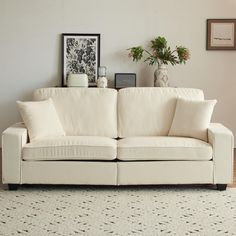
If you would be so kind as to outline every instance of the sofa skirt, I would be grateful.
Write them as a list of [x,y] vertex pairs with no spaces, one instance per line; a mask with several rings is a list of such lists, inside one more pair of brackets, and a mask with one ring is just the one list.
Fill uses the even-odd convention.
[[158,161],[154,162],[150,161],[148,162],[118,162],[118,181],[117,181],[119,185],[136,185],[140,184],[144,185],[149,184],[192,184],[213,183],[213,161]]
[[21,184],[67,184],[90,185],[140,185],[163,184],[209,184],[213,183],[213,161],[147,161],[143,162],[137,161],[131,161],[127,162],[115,161],[111,162],[101,161],[22,161],[21,166]]
[[117,185],[117,164],[112,162],[86,161],[22,161],[21,184],[69,184],[92,185]]

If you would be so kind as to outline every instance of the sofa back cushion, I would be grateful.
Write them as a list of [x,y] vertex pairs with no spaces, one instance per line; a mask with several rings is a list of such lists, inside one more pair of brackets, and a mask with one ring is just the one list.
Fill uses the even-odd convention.
[[117,91],[113,89],[84,88],[83,88],[44,88],[38,89],[34,92],[34,100],[42,100],[52,98],[53,101],[60,120],[66,135],[95,136],[104,136],[113,138],[117,138]]
[[164,136],[168,135],[169,130],[171,126],[174,115],[177,99],[179,97],[187,99],[200,100],[204,100],[204,96],[202,90],[197,89],[183,88],[127,88],[119,91],[118,96],[118,136],[122,138],[124,137],[139,136]]

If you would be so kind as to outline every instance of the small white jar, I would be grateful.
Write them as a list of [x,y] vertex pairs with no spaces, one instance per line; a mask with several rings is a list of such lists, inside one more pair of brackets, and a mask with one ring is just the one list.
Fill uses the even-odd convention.
[[87,74],[69,74],[68,79],[67,86],[70,87],[88,87],[88,78]]

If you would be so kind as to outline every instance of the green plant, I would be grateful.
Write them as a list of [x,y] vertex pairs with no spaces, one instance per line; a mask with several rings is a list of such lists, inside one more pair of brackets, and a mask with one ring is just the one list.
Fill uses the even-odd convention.
[[141,46],[134,47],[127,49],[131,52],[129,52],[129,57],[131,57],[136,62],[142,59],[144,55],[144,53],[148,55],[147,56],[144,61],[149,63],[149,65],[153,65],[158,64],[158,65],[162,64],[166,64],[170,63],[172,65],[180,64],[184,63],[184,65],[189,58],[190,58],[190,54],[188,49],[182,46],[176,46],[176,49],[172,51],[170,47],[167,45],[167,41],[164,37],[160,37],[160,36],[150,41],[151,45],[150,47],[152,51],[153,52],[150,52]]

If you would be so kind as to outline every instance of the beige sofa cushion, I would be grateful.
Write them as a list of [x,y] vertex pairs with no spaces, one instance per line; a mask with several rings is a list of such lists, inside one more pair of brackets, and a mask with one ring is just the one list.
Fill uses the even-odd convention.
[[62,127],[61,123],[59,119],[52,100],[50,97],[49,99],[42,101],[25,102],[17,101],[17,103],[20,113],[29,133],[29,136],[31,141],[35,139],[46,137],[59,136],[65,136],[65,133]]
[[47,99],[51,97],[53,101],[58,115],[66,135],[71,136],[103,136],[113,138],[117,138],[117,91],[113,89],[91,88],[44,88],[34,91],[34,100],[42,100]]
[[198,89],[184,88],[128,88],[124,89],[121,89],[118,94],[118,136],[122,138],[124,137],[139,136],[167,136],[173,120],[177,99],[179,97],[188,99],[199,100],[203,100],[204,96],[202,91]]
[[116,158],[116,140],[109,138],[105,137],[89,136],[64,136],[66,137],[51,138],[47,138],[40,140],[35,141],[27,144],[23,147],[23,159],[26,160],[112,160]]
[[209,126],[214,107],[216,103],[216,100],[210,100],[198,101],[182,99],[178,99],[177,102],[175,113],[171,127],[168,135],[171,136],[182,136],[195,138],[207,141],[207,130]]
[[117,159],[126,161],[131,160],[194,160],[199,161],[212,159],[212,149],[211,145],[203,141],[196,139],[191,138],[175,137],[130,137],[118,140],[117,155]]

